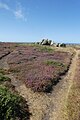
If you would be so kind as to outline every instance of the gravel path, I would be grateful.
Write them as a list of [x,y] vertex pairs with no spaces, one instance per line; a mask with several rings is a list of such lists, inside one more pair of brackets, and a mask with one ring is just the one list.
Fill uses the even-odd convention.
[[[21,95],[27,100],[29,107],[30,111],[32,114],[31,118],[29,119],[32,120],[65,120],[66,113],[65,110],[67,97],[71,87],[73,83],[73,80],[76,68],[77,58],[80,51],[76,51],[76,55],[74,57],[72,61],[72,63],[68,72],[65,77],[64,76],[57,85],[53,87],[53,89],[52,93],[44,94],[46,93],[39,93],[31,91],[31,89],[26,87],[24,83],[22,81],[16,80],[14,75],[10,74],[7,76],[11,78],[12,82],[12,83],[15,87],[15,88],[20,94]],[[9,67],[7,63],[7,60],[8,56],[6,57],[1,60],[0,61],[0,68],[9,69]]]

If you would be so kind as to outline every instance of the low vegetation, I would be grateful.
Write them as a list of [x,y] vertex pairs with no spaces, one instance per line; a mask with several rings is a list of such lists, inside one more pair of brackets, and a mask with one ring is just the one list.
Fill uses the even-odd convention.
[[11,81],[11,79],[7,77],[5,77],[1,72],[0,74],[0,82],[9,81]]
[[73,84],[70,91],[68,98],[67,105],[67,109],[68,119],[73,120],[80,120],[80,55],[78,56],[79,58],[78,57],[77,69],[76,70],[74,79]]
[[49,52],[49,53],[53,52],[54,49],[53,49],[48,46],[38,46],[38,48],[37,49],[41,52]]
[[11,84],[11,79],[5,76],[1,73],[0,74],[0,120],[29,120],[29,117],[30,115],[28,106],[25,100],[19,95],[14,91],[13,90],[13,86]]
[[12,52],[9,56],[8,60],[9,68],[10,66],[9,72],[13,72],[16,76],[18,80],[19,79],[25,82],[26,86],[31,88],[32,90],[37,91],[50,92],[51,88],[52,88],[53,84],[57,83],[60,77],[60,75],[64,74],[68,69],[71,62],[72,54],[68,52],[64,52],[56,51],[50,47],[49,46],[31,45],[21,46],[21,45],[15,49],[15,52]]
[[28,120],[29,119],[28,115],[29,117],[28,108],[28,107],[25,101],[26,100],[21,99],[23,98],[18,95],[13,94],[5,87],[0,87],[0,119],[3,120],[19,120],[17,119],[22,120]]
[[56,66],[63,66],[64,68],[64,64],[59,62],[54,61],[50,60],[52,61],[48,60],[50,61],[45,61],[46,66],[47,65]]
[[11,53],[11,51],[13,51],[17,46],[17,44],[15,43],[8,43],[0,42],[0,59],[1,59]]
[[[12,75],[16,77],[15,78],[24,82],[26,86],[30,88],[35,92],[51,92],[53,86],[57,84],[61,78],[61,76],[65,74],[68,71],[73,55],[71,50],[70,53],[68,49],[68,51],[64,48],[55,50],[55,48],[54,46],[34,44],[13,44],[9,43],[7,44],[1,43],[0,46],[0,59],[6,58],[7,55],[7,61],[9,69],[4,69],[3,70],[1,65],[0,74],[0,119],[3,120],[28,120],[30,117],[29,108],[26,101],[15,91],[15,87],[12,85],[11,84],[11,79],[6,76],[5,74],[14,74]],[[80,71],[80,68],[79,67],[76,71],[76,74],[73,86],[72,86],[68,99],[67,108],[68,118],[71,120],[75,120],[75,119],[80,117],[79,115],[80,107],[80,98],[79,100],[80,93],[79,89],[80,87],[78,78],[80,77],[79,72],[77,74],[77,71],[79,71]],[[78,66],[80,66],[80,56],[79,54]],[[61,47],[65,47],[64,43]]]

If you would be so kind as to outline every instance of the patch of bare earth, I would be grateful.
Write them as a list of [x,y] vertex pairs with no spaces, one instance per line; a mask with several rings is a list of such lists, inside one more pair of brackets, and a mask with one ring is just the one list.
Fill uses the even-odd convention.
[[[9,74],[8,77],[10,77],[12,81],[12,83],[15,87],[15,88],[20,94],[21,95],[27,100],[29,107],[30,111],[32,114],[32,115],[30,119],[31,120],[65,120],[66,116],[67,118],[66,109],[66,102],[68,98],[68,95],[70,91],[71,87],[72,86],[75,73],[77,67],[76,63],[77,65],[77,60],[79,52],[80,51],[76,51],[76,55],[74,57],[72,61],[72,63],[68,72],[65,77],[64,76],[57,85],[53,87],[53,89],[52,93],[46,93],[48,94],[43,93],[39,92],[41,93],[34,92],[29,88],[26,87],[24,83],[21,82],[23,81],[16,80],[14,75],[13,74]],[[8,67],[7,60],[6,58],[3,65],[5,69],[6,66],[8,70]]]

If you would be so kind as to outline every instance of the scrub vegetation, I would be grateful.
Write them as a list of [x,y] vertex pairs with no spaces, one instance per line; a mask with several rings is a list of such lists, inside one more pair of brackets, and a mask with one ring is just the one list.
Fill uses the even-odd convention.
[[14,72],[17,78],[18,79],[24,81],[27,87],[28,87],[35,91],[42,92],[50,92],[52,88],[53,85],[59,81],[61,75],[66,73],[69,68],[71,62],[72,56],[72,54],[68,52],[55,51],[54,47],[53,49],[49,46],[33,45],[32,47],[31,45],[21,46],[21,45],[14,50],[16,51],[14,51],[9,55],[8,60],[9,68],[10,66],[9,72]]
[[59,120],[79,120],[80,118],[80,86],[79,82],[80,74],[79,75],[80,67],[80,55],[79,46],[77,50],[77,48],[73,46],[59,47],[58,47],[54,45],[30,44],[4,43],[0,43],[0,119],[3,120],[30,120],[28,119],[35,120],[49,120],[53,119],[58,120],[57,118],[59,118]]

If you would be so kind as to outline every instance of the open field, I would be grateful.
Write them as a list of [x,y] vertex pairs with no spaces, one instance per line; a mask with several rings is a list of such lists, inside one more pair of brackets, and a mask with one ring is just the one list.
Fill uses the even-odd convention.
[[35,91],[41,91],[50,92],[52,85],[57,83],[60,77],[60,75],[64,74],[68,69],[71,62],[72,56],[72,54],[68,52],[55,51],[55,50],[50,48],[46,46],[47,47],[41,46],[19,46],[10,54],[8,58],[9,72],[13,72],[16,75],[17,79],[21,80],[25,82],[26,86],[31,88]]
[[[77,50],[76,47],[69,46],[65,48],[60,48],[49,46],[44,46],[27,44],[5,43],[1,43],[0,46],[0,73],[5,76],[6,74],[6,80],[5,77],[0,78],[4,81],[0,83],[2,87],[2,83],[9,78],[10,82],[10,86],[11,86],[9,90],[13,91],[17,91],[27,102],[27,113],[29,116],[25,119],[35,120],[79,120],[80,118],[80,95],[78,91],[79,91],[79,74],[80,68],[79,70],[80,62],[80,55],[79,46]],[[28,114],[30,112],[32,115]],[[75,107],[75,103],[77,103],[76,105]],[[13,87],[14,90],[12,90]],[[23,120],[25,120],[24,119],[20,119]]]

